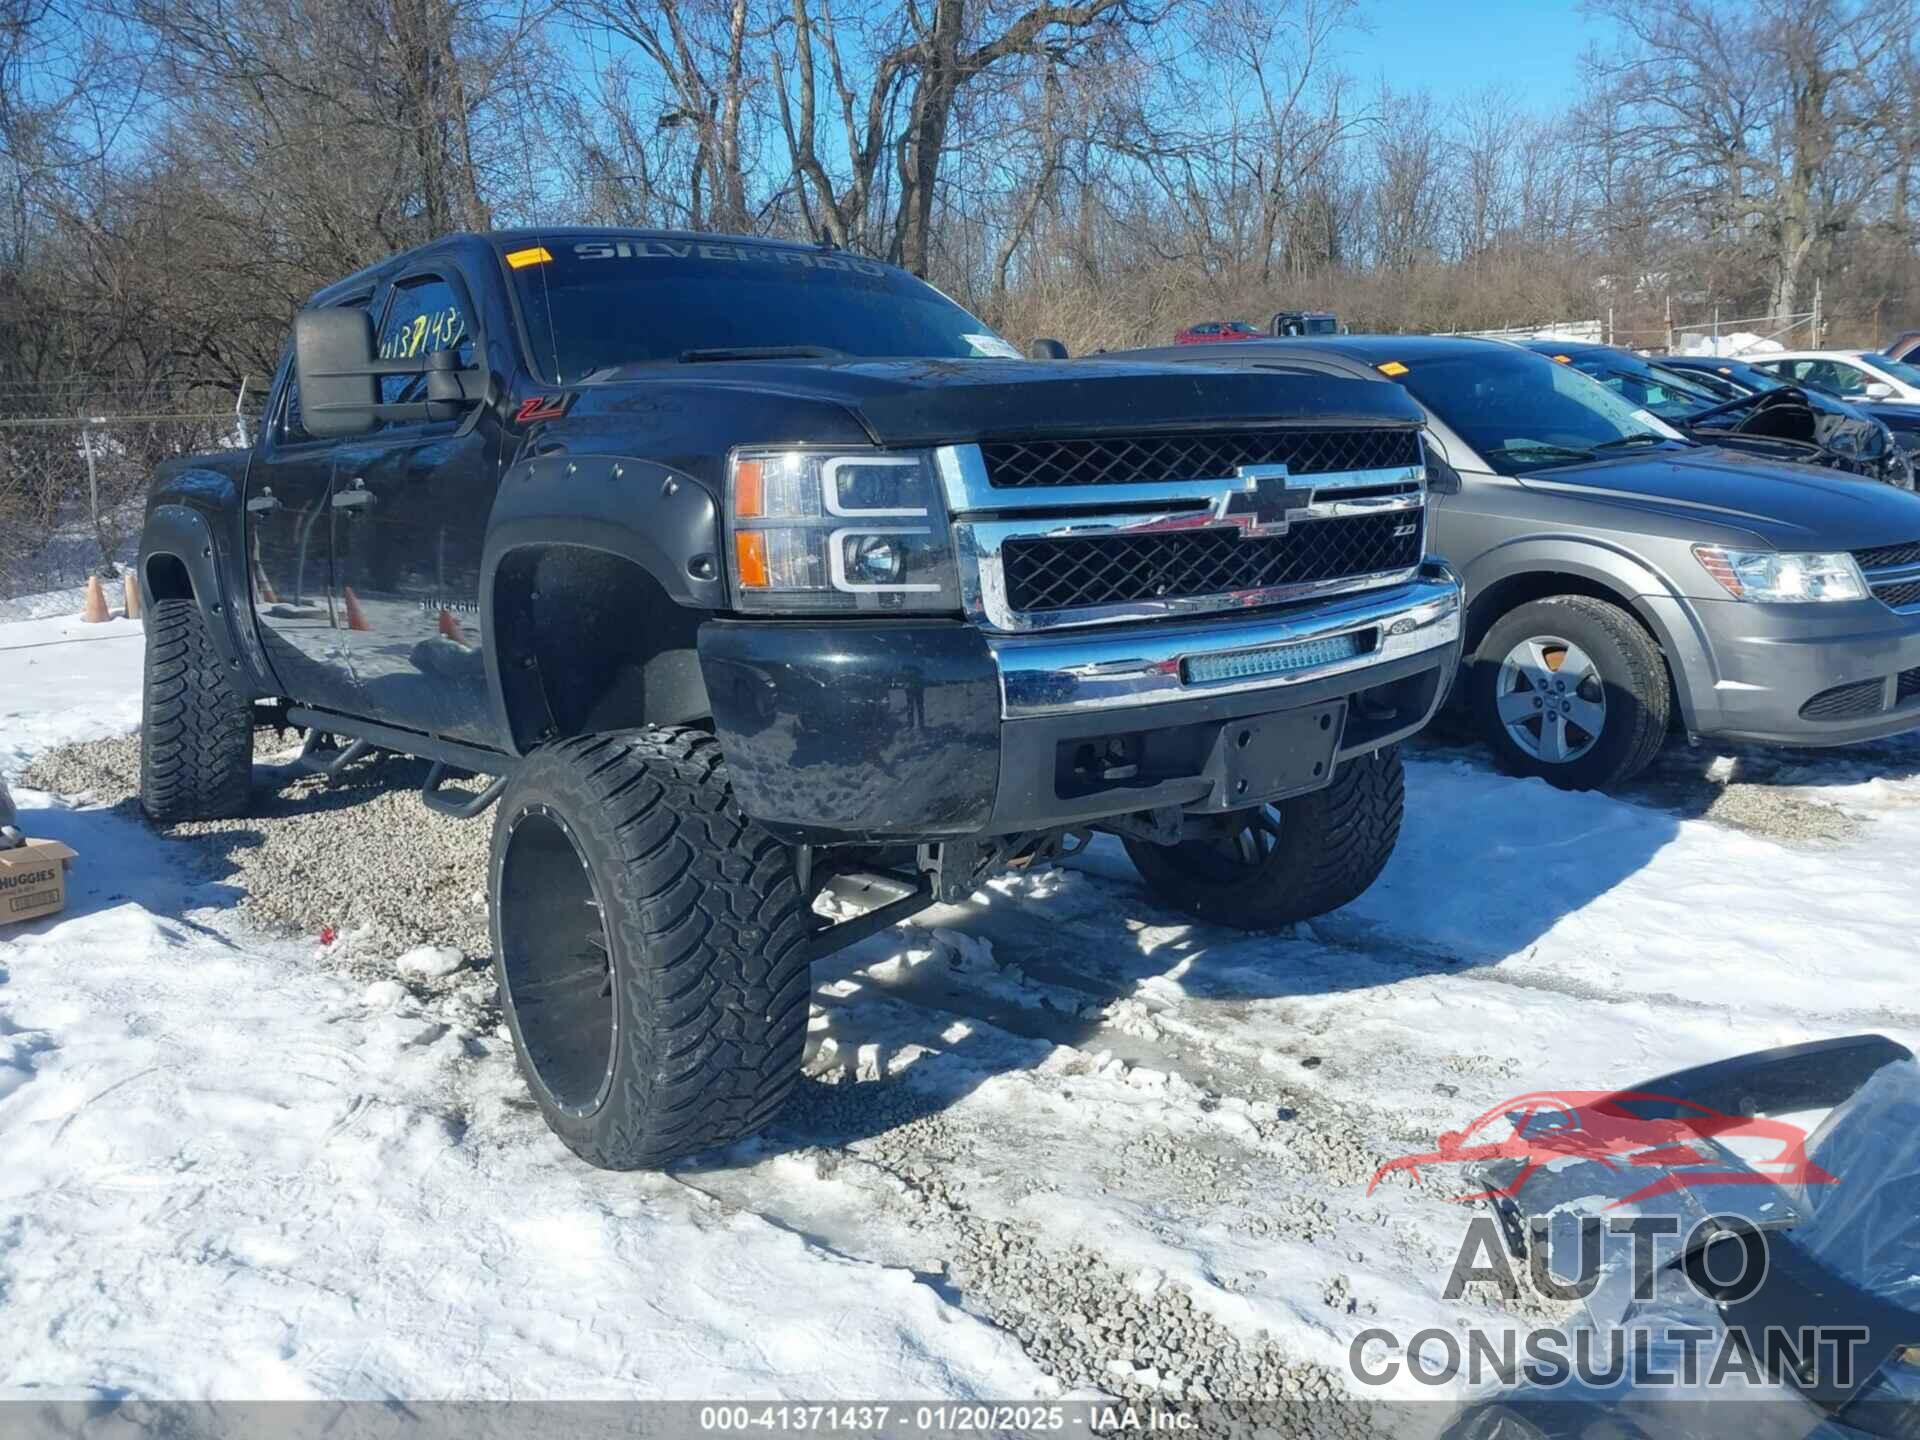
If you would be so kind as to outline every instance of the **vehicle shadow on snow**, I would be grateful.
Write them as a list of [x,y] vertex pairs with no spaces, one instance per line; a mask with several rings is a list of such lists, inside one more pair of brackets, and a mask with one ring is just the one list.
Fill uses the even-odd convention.
[[[1844,841],[1864,823],[1827,790],[1920,777],[1920,735],[1824,751],[1669,745],[1644,778],[1618,796],[1566,792],[1496,772],[1476,747],[1426,740],[1409,748],[1407,815],[1396,855],[1374,888],[1341,911],[1285,932],[1257,936],[1191,922],[1152,899],[1118,842],[1104,837],[1058,872],[990,883],[966,906],[943,908],[818,963],[815,974],[816,1026],[836,1048],[826,1076],[808,1079],[766,1135],[748,1145],[688,1163],[694,1170],[752,1162],[771,1152],[856,1141],[940,1113],[996,1075],[1058,1061],[1056,1045],[1112,1054],[1147,1067],[1174,1068],[1204,1087],[1210,1079],[1205,1046],[1133,1038],[1152,1034],[1151,1013],[1171,996],[1193,1004],[1188,1021],[1258,1003],[1363,990],[1521,956],[1553,928],[1642,869],[1695,818],[1790,844]],[[1322,1040],[1303,1029],[1289,1059],[1311,1068]]]
[[83,808],[25,803],[26,796],[37,792],[17,791],[20,827],[31,838],[58,840],[77,853],[68,870],[66,906],[56,914],[0,930],[1,939],[49,932],[64,922],[131,903],[164,920],[229,945],[216,931],[187,917],[187,911],[204,908],[230,908],[239,904],[247,892],[225,880],[231,872],[163,846],[135,805]]
[[[326,780],[290,762],[259,761],[254,768],[249,814],[243,818],[160,827],[151,824],[133,791],[138,777],[120,772],[113,761],[89,764],[82,746],[67,757],[64,788],[74,803],[22,807],[20,822],[27,835],[63,841],[78,854],[69,871],[68,904],[60,914],[5,933],[23,933],[130,901],[163,919],[219,940],[218,932],[189,918],[190,910],[235,908],[247,900],[249,874],[239,855],[268,845],[264,826],[291,821],[320,822],[388,793],[419,788],[428,764],[408,757],[379,755]],[[45,793],[23,788],[15,798]],[[317,852],[313,864],[326,863]]]
[[[944,908],[817,964],[814,991],[841,1075],[808,1082],[751,1153],[855,1141],[955,1105],[994,1075],[1062,1061],[1054,1046],[1102,1052],[1209,1087],[1219,1067],[1250,1063],[1157,1032],[1152,1013],[1174,1000],[1182,1003],[1182,1025],[1259,1003],[1360,991],[1521,956],[1552,928],[1641,869],[1680,832],[1681,817],[1664,810],[1499,775],[1467,751],[1410,751],[1406,819],[1394,858],[1373,888],[1341,911],[1286,931],[1255,935],[1190,921],[1152,898],[1118,843],[1104,836],[1060,871],[991,883],[964,906]],[[1293,1048],[1258,1063],[1313,1067],[1322,1038],[1303,1028]],[[730,1152],[691,1163],[697,1169],[749,1159]]]

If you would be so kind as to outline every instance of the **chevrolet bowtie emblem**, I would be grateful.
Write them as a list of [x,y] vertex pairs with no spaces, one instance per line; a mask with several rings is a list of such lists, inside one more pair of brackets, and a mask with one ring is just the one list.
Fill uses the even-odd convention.
[[1292,520],[1305,518],[1314,496],[1312,482],[1293,487],[1287,466],[1282,463],[1237,466],[1238,487],[1216,497],[1215,518],[1237,525],[1246,537],[1286,534]]

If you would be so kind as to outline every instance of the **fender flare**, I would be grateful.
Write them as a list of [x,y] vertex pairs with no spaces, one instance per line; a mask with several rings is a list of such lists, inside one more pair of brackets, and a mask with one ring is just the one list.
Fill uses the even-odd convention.
[[1476,598],[1511,580],[1524,576],[1571,574],[1615,597],[1651,632],[1664,653],[1686,729],[1695,731],[1700,710],[1697,682],[1703,676],[1710,693],[1714,671],[1712,656],[1694,608],[1677,585],[1639,555],[1608,541],[1585,535],[1551,534],[1516,538],[1481,554],[1464,568],[1470,627],[1477,618]]
[[516,462],[504,474],[490,517],[479,580],[484,656],[496,734],[513,746],[508,681],[498,648],[499,628],[495,612],[500,568],[515,552],[536,547],[573,547],[602,552],[630,561],[651,577],[674,605],[711,613],[725,609],[720,513],[710,489],[684,472],[630,456],[556,454]]
[[144,606],[154,604],[150,564],[158,556],[170,557],[184,567],[216,651],[232,670],[244,670],[243,651],[233,628],[234,607],[221,585],[219,561],[212,532],[201,512],[184,504],[157,504],[146,517],[136,567]]

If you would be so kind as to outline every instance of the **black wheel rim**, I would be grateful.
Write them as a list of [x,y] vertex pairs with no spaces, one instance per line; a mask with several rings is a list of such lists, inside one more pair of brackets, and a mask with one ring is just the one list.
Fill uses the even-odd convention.
[[545,807],[533,807],[513,820],[502,860],[498,902],[504,986],[514,1023],[535,1081],[557,1109],[574,1114],[592,1113],[604,1102],[611,1084],[619,1030],[610,942],[603,908],[587,862],[565,821]]
[[1278,848],[1283,830],[1283,817],[1278,806],[1268,804],[1230,812],[1204,822],[1206,829],[1165,850],[1173,866],[1195,879],[1217,881],[1237,871],[1250,875],[1264,868]]

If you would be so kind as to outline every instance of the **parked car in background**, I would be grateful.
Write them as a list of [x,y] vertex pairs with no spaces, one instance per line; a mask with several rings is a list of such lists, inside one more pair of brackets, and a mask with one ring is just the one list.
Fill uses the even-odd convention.
[[1271,335],[1281,338],[1305,337],[1339,334],[1340,328],[1337,316],[1330,312],[1284,311],[1275,313],[1270,323]]
[[1812,385],[1846,400],[1860,399],[1920,406],[1920,366],[1870,351],[1807,351],[1772,354],[1752,360],[1756,367],[1789,382]]
[[1204,322],[1189,326],[1176,334],[1174,343],[1184,345],[1242,341],[1262,338],[1261,332],[1247,322],[1239,320]]
[[1818,391],[1776,380],[1765,393],[1734,388],[1706,375],[1678,368],[1666,357],[1649,358],[1615,346],[1531,340],[1524,347],[1555,361],[1572,366],[1701,443],[1719,444],[1770,459],[1823,465],[1911,489],[1913,468],[1887,426]]
[[1695,443],[1641,405],[1574,369],[1505,342],[1445,337],[1342,337],[1239,346],[1230,358],[1148,350],[1115,359],[1176,359],[1293,374],[1375,375],[1404,385],[1427,414],[1434,547],[1463,577],[1469,600],[1460,691],[1476,727],[1504,768],[1571,789],[1617,787],[1652,761],[1675,718],[1689,736],[1823,747],[1920,729],[1920,497],[1872,482]]
[[1879,353],[1886,355],[1889,359],[1904,360],[1914,358],[1916,354],[1920,354],[1920,330],[1908,330],[1902,332],[1890,343],[1880,348]]
[[[1691,383],[1705,386],[1727,399],[1793,389],[1824,414],[1865,416],[1886,427],[1895,445],[1907,457],[1908,469],[1904,488],[1914,488],[1914,467],[1920,464],[1920,406],[1865,400],[1844,401],[1808,382],[1790,382],[1759,368],[1751,360],[1707,355],[1655,355],[1648,358],[1655,367],[1677,372]],[[1896,476],[1884,475],[1895,483],[1901,483]]]

